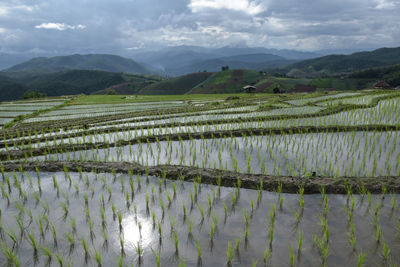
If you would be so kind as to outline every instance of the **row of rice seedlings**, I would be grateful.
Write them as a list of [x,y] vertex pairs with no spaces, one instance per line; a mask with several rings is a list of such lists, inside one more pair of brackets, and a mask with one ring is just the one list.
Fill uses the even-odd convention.
[[330,95],[317,96],[308,94],[297,96],[297,99],[293,100],[287,100],[286,102],[293,105],[300,106],[313,103],[316,102],[344,97],[348,97],[357,96],[361,94],[360,92],[350,92],[348,93],[342,93]]
[[215,168],[240,172],[295,176],[302,175],[321,175],[337,177],[344,176],[367,176],[372,177],[376,176],[399,175],[400,167],[399,132],[352,132],[350,133],[332,133],[254,136],[246,136],[238,138],[219,138],[182,141],[161,141],[142,143],[131,146],[75,152],[67,152],[63,154],[44,156],[44,160],[70,160],[103,162],[122,161],[135,161],[145,166],[166,164],[171,165],[183,165],[207,168]]

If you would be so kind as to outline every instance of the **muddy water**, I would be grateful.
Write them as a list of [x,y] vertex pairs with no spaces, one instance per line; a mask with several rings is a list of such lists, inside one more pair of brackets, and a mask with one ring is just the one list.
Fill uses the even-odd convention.
[[[270,211],[276,206],[276,217],[274,225],[274,236],[271,248],[271,256],[267,262],[272,266],[290,266],[290,245],[294,248],[294,258],[298,266],[321,266],[322,258],[319,250],[313,243],[314,235],[321,238],[322,228],[320,222],[324,208],[321,195],[304,195],[304,210],[299,205],[300,194],[280,194],[283,199],[281,208],[278,193],[263,192],[261,200],[257,203],[257,191],[240,189],[236,203],[232,205],[232,196],[236,195],[234,188],[220,188],[210,185],[201,185],[185,182],[173,182],[153,177],[141,177],[140,187],[137,176],[87,173],[54,174],[59,188],[59,195],[55,188],[51,173],[39,173],[43,194],[39,195],[36,173],[25,173],[23,178],[17,173],[14,179],[12,174],[7,174],[10,180],[11,192],[9,193],[6,179],[2,182],[10,200],[9,206],[3,193],[0,203],[3,228],[10,232],[14,232],[18,239],[18,245],[14,250],[22,267],[34,265],[34,252],[28,240],[28,233],[33,233],[38,243],[56,253],[67,262],[72,262],[76,266],[85,266],[85,254],[82,248],[82,238],[89,244],[88,266],[97,266],[95,258],[95,249],[101,252],[102,266],[116,266],[121,253],[119,224],[117,218],[113,220],[112,206],[122,214],[122,230],[124,249],[124,262],[138,264],[139,258],[136,249],[138,242],[143,250],[142,266],[156,266],[152,250],[160,252],[162,266],[176,266],[179,259],[185,261],[188,266],[196,266],[199,262],[195,243],[202,247],[201,266],[224,266],[226,262],[226,250],[228,240],[234,244],[237,238],[242,239],[238,252],[234,253],[232,266],[251,266],[253,260],[258,260],[258,266],[262,266],[264,251],[269,248]],[[398,204],[400,195],[371,196],[370,201],[367,196],[358,196],[328,195],[328,205],[327,222],[330,234],[327,266],[355,266],[357,262],[357,254],[362,252],[366,254],[366,266],[375,266],[390,262],[396,264],[400,262],[398,233],[396,229],[400,213]],[[351,209],[352,197],[354,201],[352,222],[357,243],[355,252],[349,242],[350,226],[345,208]],[[43,214],[54,224],[57,234],[57,247],[55,247],[50,227],[41,238],[39,223],[40,217],[46,229],[46,223]],[[27,198],[22,212],[16,207],[23,202],[15,185],[15,179],[21,183],[21,191],[25,193]],[[89,223],[85,214],[84,194],[88,194],[88,208],[94,231],[90,234]],[[381,242],[377,243],[375,239],[377,229],[373,223],[376,209],[378,221],[376,225],[382,232]],[[46,258],[39,250],[36,262],[37,266],[46,266]],[[383,243],[391,249],[390,257],[384,262],[382,255]],[[245,214],[248,214],[249,235],[246,242],[244,237]],[[24,225],[24,236],[20,240],[20,231],[16,220],[19,216]],[[299,254],[297,238],[300,232],[304,233],[303,245]],[[3,232],[2,242],[11,248],[13,241]],[[105,225],[103,229],[100,210],[104,199]],[[176,233],[180,242],[176,253],[172,236]],[[212,223],[215,227],[215,235],[211,243],[209,230]],[[66,233],[74,236],[75,242],[73,247],[67,240]],[[61,203],[67,203],[68,213],[65,217]],[[189,220],[193,222],[192,235],[188,235]],[[104,243],[102,229],[107,233],[109,243]],[[162,225],[162,237],[160,242],[157,224]],[[73,217],[76,222],[76,233],[70,223]],[[183,203],[186,205],[187,217],[183,218]],[[54,256],[50,266],[59,266]],[[149,199],[149,210],[146,209],[146,194]],[[165,208],[163,217],[160,200],[164,203]],[[0,254],[0,264],[5,262],[4,255]],[[294,212],[301,214],[298,223]],[[39,202],[36,206],[35,193],[39,196]],[[227,207],[227,216],[224,215],[224,202]],[[156,225],[151,221],[154,212]],[[133,199],[130,183],[131,179],[133,186]],[[211,201],[211,210],[208,206],[208,197]],[[191,193],[193,197],[193,208],[191,208]],[[173,192],[173,183],[176,189],[176,196]],[[392,198],[396,202],[392,210]],[[201,207],[204,211],[203,219],[200,211]],[[33,216],[32,223],[29,217],[30,212]],[[171,221],[174,226],[171,233]],[[168,195],[172,201],[169,205]],[[252,210],[250,200],[254,203]]]

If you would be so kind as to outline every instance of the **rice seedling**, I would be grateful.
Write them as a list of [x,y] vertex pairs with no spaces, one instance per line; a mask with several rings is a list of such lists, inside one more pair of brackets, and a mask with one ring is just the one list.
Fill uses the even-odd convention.
[[28,233],[28,235],[29,241],[31,245],[34,252],[34,256],[37,257],[38,248],[38,244],[35,238],[35,237],[34,233]]
[[94,249],[95,255],[95,259],[98,267],[101,267],[102,265],[101,251],[96,249],[95,247]]
[[156,265],[158,267],[162,266],[161,265],[161,250],[158,250],[156,253],[156,251],[152,249],[152,251]]
[[51,261],[52,261],[53,255],[52,251],[48,248],[44,246],[40,246],[40,248],[42,252],[43,256],[47,257],[46,258],[46,265],[50,265]]
[[365,261],[367,255],[366,254],[362,252],[362,250],[358,253],[357,258],[357,267],[362,267],[364,265]]
[[382,256],[384,261],[387,262],[389,259],[390,254],[391,250],[390,249],[386,244],[386,243],[383,242],[382,247]]
[[231,242],[229,241],[228,240],[226,252],[226,257],[227,265],[230,266],[232,265],[232,261],[234,254]]
[[196,248],[197,253],[198,263],[201,263],[202,257],[202,246],[200,242],[200,244],[196,241],[194,241],[194,244]]

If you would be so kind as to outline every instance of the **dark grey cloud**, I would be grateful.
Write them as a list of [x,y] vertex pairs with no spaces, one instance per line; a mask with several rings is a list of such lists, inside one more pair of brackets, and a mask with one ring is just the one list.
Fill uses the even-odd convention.
[[177,45],[223,46],[228,45],[240,45],[311,50],[330,48],[360,48],[388,46],[398,46],[400,42],[400,22],[397,17],[400,12],[400,0],[279,0],[175,0],[171,1],[159,0],[4,0],[0,2],[0,52],[13,52],[32,51],[48,53],[101,52],[123,54],[135,49]]

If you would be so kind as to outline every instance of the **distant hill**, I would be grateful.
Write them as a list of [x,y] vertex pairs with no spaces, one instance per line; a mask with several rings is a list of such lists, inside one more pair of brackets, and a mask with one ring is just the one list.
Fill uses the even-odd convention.
[[27,89],[29,88],[22,84],[17,82],[10,78],[3,75],[0,75],[0,101],[11,100],[20,99],[23,95],[26,90],[29,90]]
[[181,67],[169,69],[169,74],[174,75],[178,75],[182,73],[192,73],[198,71],[202,71],[215,72],[220,71],[222,66],[228,66],[232,69],[239,69],[260,70],[270,68],[282,67],[294,62],[293,60],[288,60],[279,56],[274,55],[270,54],[265,54],[261,53],[259,54],[253,54],[239,55],[205,60]]
[[374,79],[375,81],[382,80],[386,81],[388,83],[392,86],[395,87],[400,85],[400,64],[388,67],[375,68],[362,71],[353,73],[349,76],[349,78],[360,79]]
[[49,73],[62,71],[75,69],[88,70],[95,70],[113,72],[123,72],[139,74],[148,73],[148,70],[140,64],[130,59],[124,58],[119,56],[113,55],[94,54],[84,55],[74,54],[76,55],[51,57],[50,58],[44,57],[33,58],[33,59],[6,69],[5,72],[24,72],[45,73]]
[[[232,47],[210,48],[195,46],[177,46],[173,47],[169,47],[155,51],[135,51],[130,57],[161,73],[169,75],[177,76],[199,71],[199,70],[216,71],[220,70],[220,66],[216,66],[230,61],[235,63],[231,63],[232,68],[247,68],[258,69],[261,67],[268,67],[272,65],[261,66],[260,64],[255,66],[250,64],[244,65],[243,62],[250,63],[242,60],[249,55],[264,54],[277,56],[286,60],[292,60],[288,63],[298,60],[313,58],[321,56],[321,54],[291,50],[285,50],[271,49],[259,47]],[[272,67],[282,66],[282,64],[274,64]],[[265,61],[272,61],[270,59]],[[233,57],[238,56],[238,58]]]
[[128,83],[132,85],[131,87],[137,91],[144,87],[161,80],[161,78],[150,76],[134,75],[130,74],[100,71],[82,70],[69,70],[59,72],[42,74],[34,73],[0,73],[0,101],[18,99],[22,97],[25,91],[30,90],[40,92],[50,96],[82,94],[91,94],[114,86]]
[[181,76],[176,78],[174,78],[164,81],[159,82],[144,88],[136,94],[156,95],[175,94],[184,94],[188,92],[197,85],[209,78],[214,73],[204,72],[198,72],[200,73],[195,73]]
[[250,70],[237,69],[235,70],[229,70],[217,72],[212,75],[207,79],[201,83],[197,85],[191,90],[187,93],[195,94],[210,93],[235,93],[242,92],[242,88],[246,85],[255,85],[259,81],[261,76],[259,72]]
[[310,77],[330,75],[346,74],[370,68],[386,66],[392,65],[400,63],[400,47],[396,48],[383,48],[368,52],[360,52],[349,55],[332,55],[306,60],[292,64],[283,69],[291,76],[304,77]]

